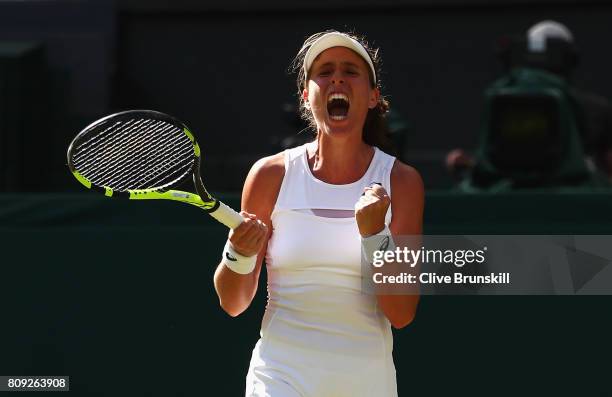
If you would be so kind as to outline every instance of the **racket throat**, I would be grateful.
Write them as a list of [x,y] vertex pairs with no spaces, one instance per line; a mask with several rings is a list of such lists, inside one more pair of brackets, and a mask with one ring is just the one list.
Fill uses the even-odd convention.
[[204,205],[199,207],[210,213],[215,211],[219,208],[220,202],[209,194],[205,188],[202,182],[200,174],[199,163],[195,168],[193,176],[194,185],[197,193],[200,197]]

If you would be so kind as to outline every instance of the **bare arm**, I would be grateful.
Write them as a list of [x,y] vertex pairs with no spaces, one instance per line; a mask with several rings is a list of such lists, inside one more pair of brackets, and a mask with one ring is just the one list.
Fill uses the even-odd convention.
[[[391,174],[392,196],[392,220],[389,226],[392,235],[422,235],[424,202],[424,189],[422,179],[416,170],[396,160]],[[377,295],[379,305],[387,317],[395,328],[402,328],[411,323],[415,316],[420,295],[413,294],[407,295]]]
[[[393,199],[391,200],[382,186],[376,186],[372,188],[367,188],[364,196],[360,200],[356,207],[356,216],[360,232],[364,237],[378,233],[384,229],[384,218],[388,208],[391,204],[393,216],[389,229],[392,235],[422,235],[422,222],[424,203],[424,189],[421,177],[416,170],[396,160],[391,173],[391,182],[393,194]],[[417,294],[385,294],[378,292],[377,297],[379,306],[394,327],[401,328],[409,324],[414,318],[419,298]]]
[[245,256],[257,255],[257,261],[254,271],[248,274],[239,274],[234,272],[220,263],[214,274],[214,285],[222,308],[231,316],[237,316],[247,309],[251,303],[257,290],[260,272],[267,248],[267,244],[272,232],[270,217],[275,204],[284,174],[283,153],[259,160],[254,164],[247,177],[243,189],[241,206],[243,211],[241,213],[246,219],[240,226],[230,233],[230,241],[237,252]]

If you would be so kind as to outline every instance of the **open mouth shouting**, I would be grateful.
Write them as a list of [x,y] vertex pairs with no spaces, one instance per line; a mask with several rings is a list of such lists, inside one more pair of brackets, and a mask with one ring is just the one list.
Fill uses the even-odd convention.
[[328,96],[327,105],[327,110],[329,115],[332,120],[339,121],[345,120],[347,117],[350,105],[349,99],[347,95],[343,93],[332,93]]

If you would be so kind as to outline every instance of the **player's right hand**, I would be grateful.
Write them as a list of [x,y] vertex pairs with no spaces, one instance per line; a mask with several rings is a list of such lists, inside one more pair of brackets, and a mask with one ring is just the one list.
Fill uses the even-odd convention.
[[229,236],[229,240],[236,252],[244,256],[252,256],[257,254],[261,251],[268,233],[268,228],[265,223],[258,219],[256,215],[242,211],[239,213],[243,216],[244,220],[236,229],[230,231]]

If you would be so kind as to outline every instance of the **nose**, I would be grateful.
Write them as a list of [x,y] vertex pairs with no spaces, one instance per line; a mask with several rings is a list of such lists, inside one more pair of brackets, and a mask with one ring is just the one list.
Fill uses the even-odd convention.
[[344,83],[344,79],[339,71],[337,71],[333,73],[332,80],[331,79],[332,84],[342,84]]

